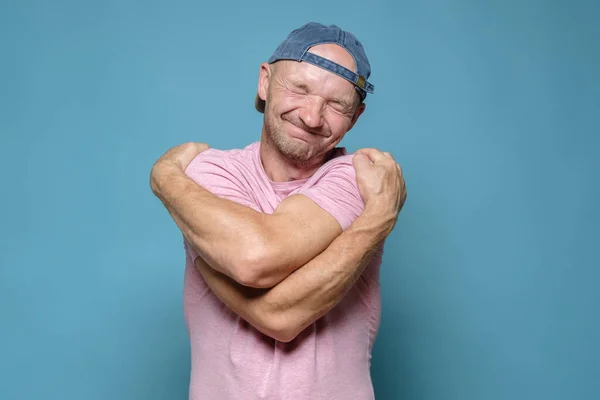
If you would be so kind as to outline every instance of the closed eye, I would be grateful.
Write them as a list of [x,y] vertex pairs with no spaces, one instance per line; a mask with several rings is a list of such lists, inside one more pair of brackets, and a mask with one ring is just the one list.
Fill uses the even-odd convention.
[[352,111],[350,106],[344,102],[340,101],[331,101],[330,104],[333,109],[338,112],[344,114],[350,114]]
[[288,89],[295,93],[302,94],[308,94],[309,90],[308,86],[304,83],[292,80],[290,80],[287,85]]
[[304,94],[308,94],[309,92],[309,87],[303,84],[296,84],[298,85],[294,85],[294,89],[295,88],[297,92]]

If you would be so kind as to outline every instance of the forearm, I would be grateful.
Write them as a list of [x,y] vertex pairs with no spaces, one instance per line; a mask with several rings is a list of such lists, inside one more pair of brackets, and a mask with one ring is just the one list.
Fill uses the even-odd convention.
[[151,181],[152,190],[161,201],[177,225],[193,247],[212,268],[238,281],[245,280],[239,276],[239,265],[252,265],[264,247],[265,241],[262,229],[264,215],[250,208],[229,200],[216,196],[190,178],[180,169],[174,166],[160,165],[153,170]]
[[367,209],[365,212],[323,252],[305,265],[295,271],[279,284],[268,290],[259,290],[246,288],[207,267],[199,260],[198,265],[200,272],[213,291],[227,306],[262,332],[281,341],[289,341],[305,328],[325,314],[338,304],[360,276],[371,257],[385,236],[379,224],[372,223]]

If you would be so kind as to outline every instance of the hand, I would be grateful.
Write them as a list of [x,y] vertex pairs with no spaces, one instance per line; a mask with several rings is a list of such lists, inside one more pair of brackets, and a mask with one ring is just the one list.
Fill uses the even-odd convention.
[[184,171],[195,157],[202,152],[208,149],[210,146],[204,143],[189,142],[176,146],[170,149],[158,160],[156,164],[164,162],[171,163],[175,165]]
[[391,154],[386,152],[382,152],[376,149],[368,148],[359,150],[354,154],[353,162],[356,172],[356,177],[358,188],[365,203],[365,210],[369,209],[375,216],[380,217],[380,221],[385,231],[390,232],[395,224],[398,215],[404,204],[407,194],[406,187],[401,168],[395,161]]
[[166,179],[169,170],[173,171],[178,170],[183,174],[189,165],[196,156],[210,147],[208,145],[203,143],[188,142],[170,149],[156,161],[151,170],[150,181],[153,192],[158,195],[161,181],[161,179]]

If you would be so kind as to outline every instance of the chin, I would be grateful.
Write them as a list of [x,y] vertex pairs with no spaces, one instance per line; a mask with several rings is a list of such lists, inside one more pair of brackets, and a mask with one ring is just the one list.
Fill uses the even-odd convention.
[[296,162],[301,163],[306,163],[310,161],[313,157],[313,152],[310,146],[305,142],[295,139],[291,139],[284,145],[279,147],[280,152],[287,158]]
[[323,144],[317,140],[308,140],[309,137],[304,138],[293,125],[288,122],[278,124],[277,129],[274,124],[270,126],[276,129],[269,129],[269,137],[271,141],[280,153],[287,159],[299,164],[307,164],[316,159],[323,150]]

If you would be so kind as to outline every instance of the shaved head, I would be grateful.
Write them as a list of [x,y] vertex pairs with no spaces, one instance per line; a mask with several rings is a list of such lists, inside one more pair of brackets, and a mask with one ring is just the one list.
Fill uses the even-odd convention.
[[[364,109],[361,99],[353,84],[346,79],[328,70],[307,62],[299,62],[291,60],[281,60],[274,63],[261,65],[258,94],[265,102],[263,130],[263,138],[284,157],[297,165],[315,165],[323,162],[332,150],[352,127]],[[351,54],[339,45],[330,43],[313,46],[308,51],[338,64],[356,73],[356,63]]]

